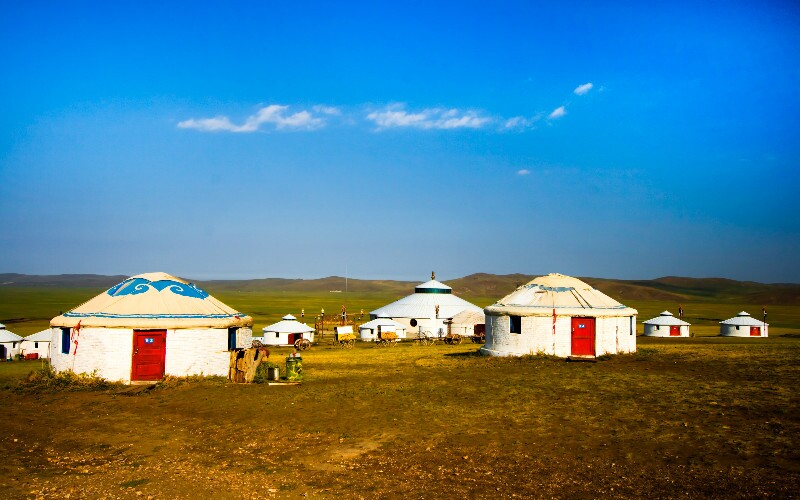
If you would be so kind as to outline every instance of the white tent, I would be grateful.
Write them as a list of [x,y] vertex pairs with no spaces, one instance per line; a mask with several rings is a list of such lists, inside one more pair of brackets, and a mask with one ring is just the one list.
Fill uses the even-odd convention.
[[436,280],[434,273],[431,280],[415,287],[414,293],[380,308],[370,312],[371,319],[375,319],[382,316],[392,319],[405,326],[407,331],[424,332],[429,335],[438,336],[444,336],[446,332],[445,321],[465,310],[481,311],[480,308],[452,294],[452,288]]
[[455,334],[466,336],[474,336],[477,328],[479,334],[485,331],[485,316],[483,311],[477,311],[469,309],[456,314],[454,317],[447,321],[449,332]]
[[560,274],[550,274],[535,279],[485,309],[486,317],[486,342],[481,352],[488,355],[501,356],[511,356],[545,354],[563,357],[593,357],[606,354],[636,352],[635,324],[637,311],[623,305],[578,279]]
[[5,360],[13,358],[19,353],[19,347],[23,338],[20,336],[10,331],[5,329],[5,325],[1,325],[4,327],[0,329],[0,360]]
[[764,322],[751,317],[749,313],[742,311],[736,316],[727,320],[720,322],[720,336],[750,337],[768,337],[768,324]]
[[264,345],[279,345],[283,346],[292,345],[302,337],[313,343],[315,329],[305,324],[300,322],[292,315],[290,314],[283,317],[281,321],[262,328],[263,337],[253,339],[261,341]]
[[668,311],[664,311],[657,317],[651,319],[644,322],[644,335],[656,337],[690,337],[690,323],[686,322],[674,317],[672,313]]
[[49,354],[52,331],[51,329],[47,329],[28,336],[23,339],[20,348],[20,353],[25,355],[32,354],[37,354],[39,358],[48,358]]
[[359,327],[360,337],[361,341],[374,341],[378,336],[378,332],[396,332],[397,338],[402,339],[406,338],[406,328],[401,324],[391,319],[384,315],[380,315],[382,316],[363,324]]
[[103,378],[125,382],[161,379],[165,376],[209,375],[229,376],[230,350],[251,346],[253,318],[229,307],[195,285],[165,273],[148,273],[129,278],[99,295],[51,321],[52,337],[50,348],[51,365],[57,371],[71,370],[77,373],[94,373]]

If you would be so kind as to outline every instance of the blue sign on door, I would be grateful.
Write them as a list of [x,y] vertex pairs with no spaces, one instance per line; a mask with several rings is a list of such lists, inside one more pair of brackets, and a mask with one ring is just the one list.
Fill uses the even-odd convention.
[[146,344],[150,344],[154,343],[154,338],[145,338],[145,342]]

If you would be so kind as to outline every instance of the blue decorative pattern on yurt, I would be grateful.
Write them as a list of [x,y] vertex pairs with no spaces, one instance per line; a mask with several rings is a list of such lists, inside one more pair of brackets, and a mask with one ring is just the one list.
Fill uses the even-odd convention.
[[152,281],[142,278],[131,278],[114,286],[107,291],[108,295],[114,297],[146,293],[152,289],[160,292],[166,289],[171,292],[178,295],[194,298],[203,299],[207,298],[209,294],[191,283],[187,284],[171,280],[166,280]]
[[113,319],[116,318],[127,319],[132,318],[155,319],[171,318],[172,319],[212,319],[239,318],[246,315],[244,313],[226,314],[118,314],[95,312],[97,313],[78,313],[70,311],[63,314],[64,317],[75,318],[86,318],[90,317],[109,318]]

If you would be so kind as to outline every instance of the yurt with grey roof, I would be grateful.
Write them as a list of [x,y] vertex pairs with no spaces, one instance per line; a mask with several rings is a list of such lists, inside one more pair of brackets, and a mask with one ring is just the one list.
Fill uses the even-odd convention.
[[637,311],[618,302],[579,279],[559,274],[550,274],[539,277],[520,287],[496,303],[484,309],[486,317],[486,341],[481,353],[494,356],[517,356],[543,354],[561,357],[590,358],[607,354],[636,352],[636,319]]
[[749,337],[753,338],[764,337],[768,337],[768,324],[764,322],[751,317],[749,313],[743,311],[734,317],[720,322],[720,336],[731,337]]
[[95,374],[105,379],[127,383],[138,381],[156,381],[167,375],[176,376],[200,375],[229,376],[231,351],[251,346],[253,318],[229,307],[195,285],[179,278],[161,272],[136,275],[127,279],[79,306],[53,319],[51,325],[50,359],[53,370]]
[[659,316],[643,322],[644,328],[644,335],[651,337],[690,337],[690,323],[684,321],[675,317],[670,311],[664,311]]

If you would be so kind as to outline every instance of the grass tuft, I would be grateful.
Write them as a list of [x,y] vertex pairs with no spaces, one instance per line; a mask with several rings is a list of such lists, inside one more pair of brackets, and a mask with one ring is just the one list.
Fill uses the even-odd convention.
[[88,374],[84,373],[77,374],[70,371],[55,372],[49,364],[41,368],[33,370],[22,380],[17,385],[14,389],[18,392],[42,392],[65,391],[100,391],[109,389],[122,384],[111,382],[99,376],[94,372]]

